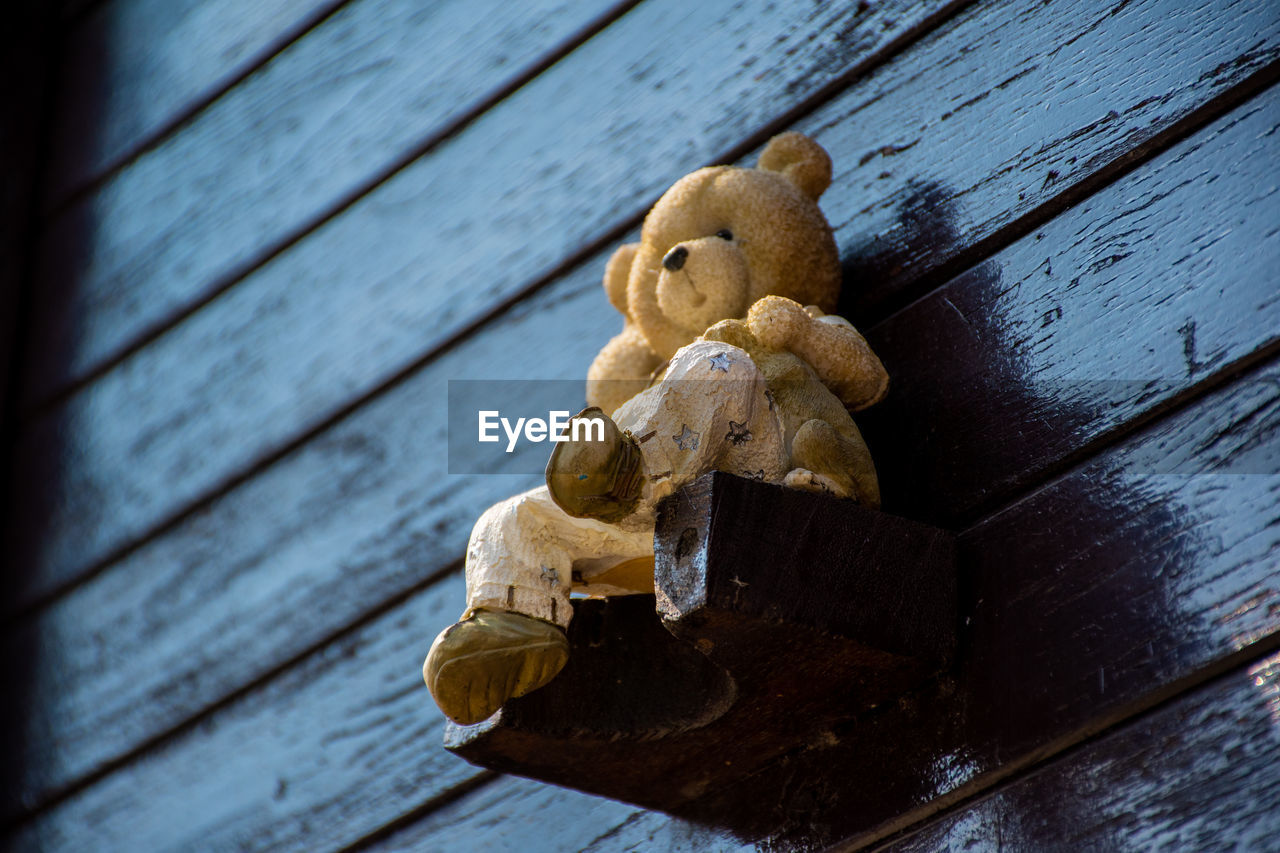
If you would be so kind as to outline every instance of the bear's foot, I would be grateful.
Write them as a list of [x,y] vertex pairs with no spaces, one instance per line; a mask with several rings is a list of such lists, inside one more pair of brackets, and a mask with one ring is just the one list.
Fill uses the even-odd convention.
[[424,663],[422,675],[435,700],[447,717],[460,724],[469,725],[488,718],[510,699],[522,696],[549,683],[567,663],[570,648],[565,632],[555,625],[517,613],[477,610],[470,617],[447,628],[436,638]]
[[830,423],[818,418],[807,420],[800,428],[791,442],[792,463],[797,467],[784,479],[784,485],[814,491],[828,491],[836,496],[852,498],[865,507],[878,510],[880,503],[879,487],[873,463],[866,446],[851,419],[847,419],[848,434],[843,434]]
[[795,468],[787,474],[783,481],[783,485],[789,488],[805,491],[831,495],[839,497],[849,497],[848,491],[840,486],[835,480],[825,475],[814,472],[804,468]]

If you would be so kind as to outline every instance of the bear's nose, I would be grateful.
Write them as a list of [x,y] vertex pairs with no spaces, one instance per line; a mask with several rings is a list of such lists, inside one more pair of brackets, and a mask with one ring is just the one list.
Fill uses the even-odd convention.
[[688,250],[682,246],[676,246],[665,255],[662,262],[663,266],[670,271],[677,271],[682,268],[688,256]]

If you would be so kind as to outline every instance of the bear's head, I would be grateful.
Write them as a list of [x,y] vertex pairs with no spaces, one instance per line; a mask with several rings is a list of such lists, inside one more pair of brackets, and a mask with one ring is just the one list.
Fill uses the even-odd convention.
[[622,248],[609,265],[604,285],[612,303],[635,325],[653,352],[665,360],[721,319],[745,317],[755,300],[773,293],[834,312],[841,281],[838,253],[832,232],[816,202],[831,181],[831,162],[826,152],[808,137],[792,131],[773,138],[763,150],[756,168],[718,166],[700,169],[681,179],[660,198],[644,220],[640,243]]
[[681,179],[660,198],[644,220],[640,242],[620,246],[608,263],[603,283],[610,302],[626,317],[623,330],[597,356],[588,373],[587,402],[609,412],[649,385],[651,376],[676,352],[721,320],[744,318],[754,303],[766,295],[779,295],[830,313],[838,299],[842,275],[833,234],[816,202],[831,181],[831,162],[826,152],[808,137],[792,131],[773,138],[765,147],[755,168],[720,166],[703,168]]

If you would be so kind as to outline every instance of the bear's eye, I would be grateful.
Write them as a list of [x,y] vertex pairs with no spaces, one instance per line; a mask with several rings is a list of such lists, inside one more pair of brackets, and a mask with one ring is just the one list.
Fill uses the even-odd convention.
[[728,241],[733,241],[733,235],[731,231],[727,229],[722,229],[718,231],[714,235]]

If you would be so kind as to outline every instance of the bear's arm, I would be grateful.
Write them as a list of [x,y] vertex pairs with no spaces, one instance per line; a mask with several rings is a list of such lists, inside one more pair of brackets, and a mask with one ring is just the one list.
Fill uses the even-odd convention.
[[621,333],[610,340],[598,354],[589,368],[586,397],[589,405],[597,406],[610,415],[626,401],[649,386],[652,373],[661,366],[663,360],[648,345],[642,334],[628,322]]
[[756,302],[749,311],[747,325],[761,343],[773,349],[790,351],[808,363],[823,382],[849,408],[856,411],[873,405],[887,395],[889,378],[884,366],[860,333],[845,318],[824,314],[815,307],[804,308],[792,300],[777,296],[766,296]]

